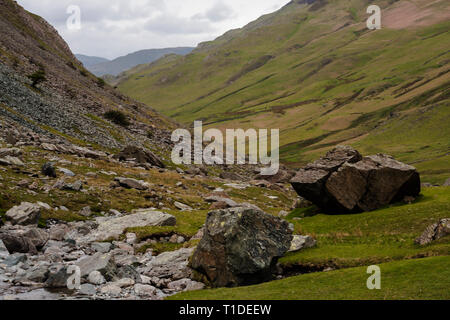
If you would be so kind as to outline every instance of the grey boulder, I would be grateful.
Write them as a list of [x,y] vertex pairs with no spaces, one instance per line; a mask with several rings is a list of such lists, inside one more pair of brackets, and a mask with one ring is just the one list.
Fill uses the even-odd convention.
[[98,253],[92,256],[88,256],[83,258],[75,264],[80,268],[82,277],[89,276],[93,271],[97,271],[101,273],[106,280],[109,281],[115,280],[117,273],[117,267],[111,254],[106,254]]
[[312,202],[327,213],[353,213],[376,210],[391,203],[400,201],[407,197],[417,197],[421,190],[420,176],[415,168],[397,161],[389,155],[380,154],[363,158],[358,151],[346,146],[338,146],[323,157],[301,169],[291,181],[292,186],[300,196]]
[[195,270],[206,277],[207,281],[214,287],[229,287],[254,284],[269,280],[272,278],[278,258],[282,257],[289,250],[291,245],[293,228],[288,222],[258,210],[247,208],[232,208],[232,209],[212,211],[208,215],[204,235],[192,257],[190,266]]
[[26,202],[22,202],[19,206],[15,206],[6,212],[6,217],[12,224],[17,225],[37,225],[41,212],[41,208],[39,205]]

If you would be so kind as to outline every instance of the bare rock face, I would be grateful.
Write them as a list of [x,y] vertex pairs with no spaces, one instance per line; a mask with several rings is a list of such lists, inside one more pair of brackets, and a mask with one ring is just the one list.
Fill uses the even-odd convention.
[[290,248],[292,239],[292,226],[283,220],[267,214],[259,210],[248,208],[230,208],[232,209],[212,211],[208,215],[204,235],[197,248],[191,260],[191,267],[206,277],[211,284],[216,287],[229,287],[259,283],[271,279],[278,258],[283,256]]
[[424,246],[422,245],[427,245],[446,236],[450,235],[450,219],[443,219],[438,222],[428,227],[420,237],[416,239],[415,243]]
[[132,159],[138,163],[143,164],[147,163],[154,166],[161,168],[165,168],[165,165],[163,163],[155,154],[148,150],[145,150],[141,148],[133,146],[128,146],[122,151],[118,154],[113,157],[121,161],[126,161]]
[[363,158],[358,151],[346,146],[338,146],[324,157],[300,170],[295,177],[291,180],[291,184],[299,195],[315,204],[327,213],[354,213],[366,211],[372,211],[394,202],[402,200],[406,197],[417,197],[421,191],[420,176],[415,168],[397,161],[389,155],[380,154]]
[[98,226],[95,231],[91,232],[85,237],[78,240],[81,242],[104,241],[110,239],[117,239],[127,228],[151,226],[176,226],[176,218],[169,214],[149,209],[138,209],[140,210],[135,210],[133,214],[117,218],[100,217],[96,219]]

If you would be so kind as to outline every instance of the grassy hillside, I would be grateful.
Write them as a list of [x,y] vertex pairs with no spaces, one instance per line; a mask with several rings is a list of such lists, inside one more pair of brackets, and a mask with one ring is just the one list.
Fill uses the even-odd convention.
[[[279,261],[286,274],[320,271],[329,268],[336,271],[311,273],[250,287],[183,293],[172,298],[177,299],[253,299],[257,300],[274,299],[449,299],[449,285],[450,239],[446,237],[422,248],[414,243],[414,239],[421,235],[425,227],[447,216],[450,211],[450,187],[424,189],[421,199],[410,205],[398,204],[372,212],[353,215],[339,215],[333,216],[320,214],[298,220],[307,213],[311,213],[312,208],[294,211],[287,217],[288,221],[294,223],[296,233],[313,235],[318,241],[317,247],[286,255]],[[382,291],[369,291],[366,287],[367,265],[380,265],[382,272]]]
[[[366,267],[354,268],[330,272],[309,274],[263,284],[255,286],[229,289],[220,289],[183,293],[170,298],[177,300],[288,300],[420,300],[424,299],[441,300],[448,300],[450,296],[448,288],[450,284],[449,280],[450,272],[448,266],[450,262],[450,256],[388,263],[380,265],[382,274],[381,279],[382,290],[368,290],[366,286],[368,276]],[[432,274],[428,270],[433,270]]]
[[383,26],[381,30],[369,31],[366,27],[368,1],[356,0],[317,1],[308,6],[302,1],[293,1],[277,12],[264,16],[241,29],[231,31],[212,42],[204,43],[187,56],[161,60],[126,76],[118,85],[121,91],[186,124],[202,119],[211,127],[223,128],[281,128],[282,160],[294,164],[302,164],[316,157],[337,143],[355,145],[364,153],[383,152],[393,154],[401,160],[416,165],[430,182],[442,182],[450,172],[449,159],[449,94],[450,82],[449,69],[450,53],[448,49],[450,19],[448,1],[401,0],[379,1],[382,10]]

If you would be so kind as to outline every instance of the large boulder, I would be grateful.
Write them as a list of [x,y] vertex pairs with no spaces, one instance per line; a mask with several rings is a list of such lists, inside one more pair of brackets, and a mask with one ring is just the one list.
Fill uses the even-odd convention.
[[135,146],[128,146],[123,150],[119,153],[114,156],[114,158],[120,161],[126,161],[132,159],[138,163],[143,164],[147,163],[160,168],[164,168],[165,166],[159,158],[155,154],[148,150],[143,149]]
[[400,201],[407,197],[417,197],[421,192],[420,176],[415,168],[397,161],[389,155],[380,154],[363,158],[358,151],[346,146],[338,146],[324,157],[300,170],[291,181],[292,186],[299,195],[315,204],[327,213],[354,213],[375,210],[394,202]]
[[22,202],[19,206],[15,206],[6,212],[6,218],[11,221],[12,224],[17,225],[37,225],[41,212],[41,208],[38,204],[34,204],[26,202]]
[[230,208],[232,209],[212,211],[208,215],[204,235],[197,248],[191,260],[191,267],[205,276],[212,286],[219,287],[228,287],[258,283],[271,279],[278,259],[284,255],[291,247],[293,227],[288,222],[252,208]]

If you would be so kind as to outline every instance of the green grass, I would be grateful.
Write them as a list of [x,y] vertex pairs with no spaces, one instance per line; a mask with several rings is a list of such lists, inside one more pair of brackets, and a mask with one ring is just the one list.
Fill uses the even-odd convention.
[[279,260],[281,264],[288,267],[299,265],[304,266],[315,266],[341,268],[426,256],[450,254],[450,242],[447,237],[426,247],[421,247],[414,244],[414,239],[421,235],[425,228],[440,219],[449,217],[450,209],[450,188],[446,187],[424,189],[420,198],[414,204],[397,204],[377,211],[351,215],[325,215],[321,214],[305,218],[299,221],[294,219],[299,213],[292,213],[287,219],[294,224],[297,233],[313,235],[318,241],[318,247],[294,253],[289,254]]
[[[294,224],[296,233],[312,235],[318,242],[317,247],[288,254],[278,261],[286,273],[304,272],[331,268],[337,271],[306,274],[256,286],[227,289],[208,290],[177,295],[173,299],[253,299],[257,300],[272,299],[448,299],[450,295],[448,290],[450,270],[448,266],[450,261],[450,238],[446,237],[422,247],[415,244],[414,240],[423,233],[426,227],[440,219],[449,217],[450,209],[450,187],[424,189],[419,199],[412,204],[397,204],[372,212],[349,215],[330,215],[318,214],[315,207],[294,210],[286,219]],[[367,265],[381,265],[382,275],[382,291],[368,291],[365,285]]]
[[169,298],[175,300],[419,300],[423,299],[444,300],[450,299],[450,267],[450,256],[445,256],[388,263],[379,265],[381,269],[381,290],[368,290],[366,284],[368,278],[367,267],[351,268],[337,271],[308,274],[248,287],[217,289],[182,293]]

